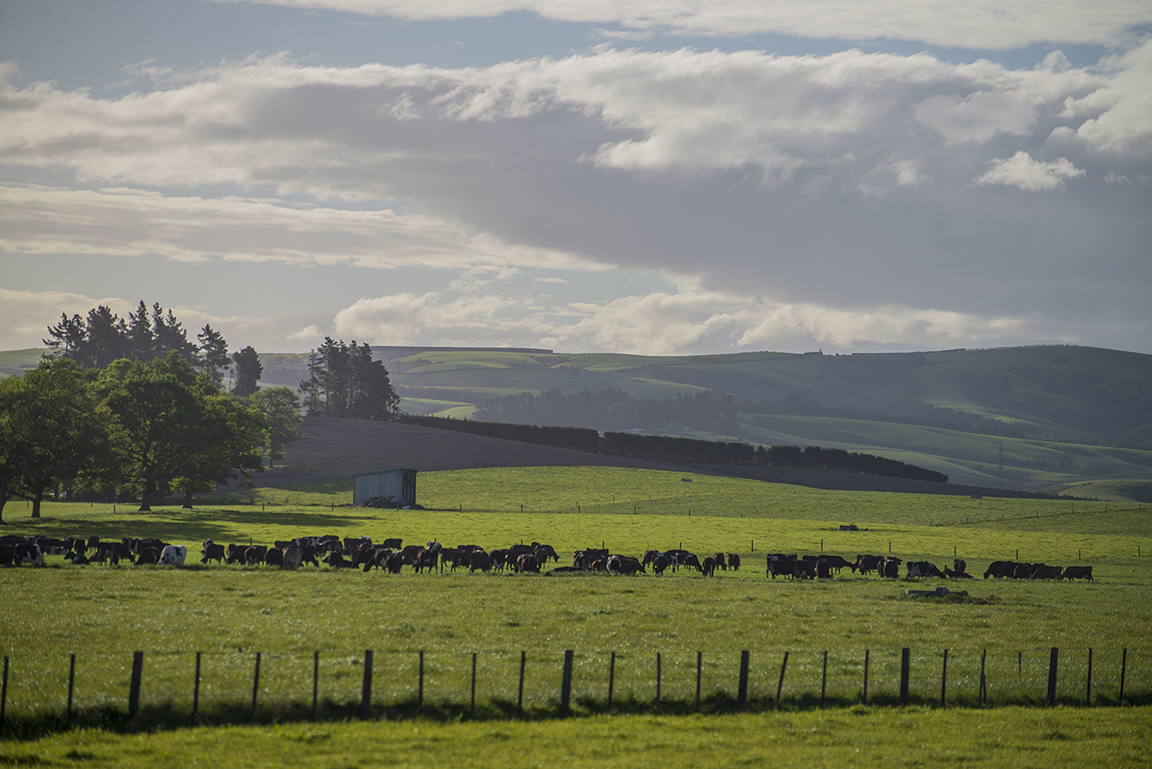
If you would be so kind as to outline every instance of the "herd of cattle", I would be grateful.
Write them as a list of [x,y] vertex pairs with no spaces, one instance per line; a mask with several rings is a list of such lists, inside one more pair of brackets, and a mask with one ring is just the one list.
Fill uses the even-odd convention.
[[[477,545],[444,546],[435,541],[420,545],[403,545],[402,539],[386,539],[376,544],[368,537],[346,538],[330,535],[301,537],[268,545],[219,544],[207,539],[202,544],[200,563],[263,565],[289,569],[325,564],[334,569],[351,568],[368,572],[376,568],[397,575],[406,565],[416,572],[455,570],[541,573],[542,568],[561,559],[555,550],[545,543],[519,544],[489,551]],[[45,565],[45,555],[60,555],[75,566],[89,563],[184,566],[188,548],[149,538],[102,541],[97,537],[56,539],[7,535],[0,537],[0,567],[27,564]],[[686,550],[647,551],[642,558],[610,553],[607,549],[590,548],[574,552],[571,566],[556,566],[545,573],[590,572],[627,575],[651,572],[658,575],[684,568],[712,577],[719,570],[739,570],[741,562],[740,554],[719,552],[703,558]],[[772,553],[766,556],[766,578],[829,579],[846,567],[857,573],[898,579],[902,560],[892,556],[858,555],[854,561],[835,555],[804,555]],[[983,578],[1093,580],[1091,565],[1063,567],[995,560],[988,568]],[[931,577],[971,580],[965,560],[957,558],[942,570],[929,561],[909,561],[905,565],[907,579]]]

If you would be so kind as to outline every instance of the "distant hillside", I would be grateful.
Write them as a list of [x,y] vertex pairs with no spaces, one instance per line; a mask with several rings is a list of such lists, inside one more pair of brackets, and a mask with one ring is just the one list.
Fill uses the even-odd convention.
[[[838,355],[771,353],[654,357],[630,355],[458,350],[378,351],[386,361],[407,412],[454,415],[478,413],[476,408],[524,392],[537,396],[556,390],[594,410],[580,426],[617,429],[595,398],[576,398],[584,389],[596,394],[612,388],[637,404],[705,393],[717,400],[728,394],[736,401],[738,429],[718,433],[712,425],[668,424],[663,429],[694,437],[738,440],[755,443],[817,445],[877,454],[942,472],[959,484],[1043,490],[1090,480],[1152,480],[1152,356],[1085,347],[1046,346],[895,354]],[[513,421],[503,400],[504,421]],[[618,403],[614,414],[629,412]]]
[[[1035,347],[891,354],[822,355],[766,352],[699,356],[645,356],[614,354],[562,354],[545,350],[373,347],[377,357],[385,361],[406,412],[465,418],[499,412],[501,421],[513,421],[530,406],[538,410],[525,422],[593,427],[602,430],[629,429],[619,420],[660,413],[662,423],[636,427],[651,432],[770,445],[815,445],[877,455],[942,472],[956,484],[1093,495],[1147,488],[1152,479],[1152,356],[1087,347],[1043,346]],[[307,353],[262,354],[263,383],[296,386],[307,374]],[[16,374],[36,366],[42,350],[0,352],[0,376]],[[709,407],[671,413],[677,400],[698,406],[723,403],[723,420],[700,420]],[[563,404],[550,414],[538,412],[541,404]],[[726,413],[733,403],[737,413],[734,426]]]

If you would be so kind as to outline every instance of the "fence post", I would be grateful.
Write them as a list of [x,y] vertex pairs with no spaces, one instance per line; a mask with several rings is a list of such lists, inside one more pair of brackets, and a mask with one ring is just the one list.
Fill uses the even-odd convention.
[[194,683],[194,692],[192,712],[193,719],[197,719],[198,711],[201,672],[201,652],[197,652],[195,660]]
[[1048,683],[1048,705],[1051,707],[1056,705],[1056,696],[1058,669],[1058,660],[1059,652],[1057,647],[1051,647],[1050,660]]
[[980,679],[979,684],[979,692],[978,696],[979,704],[982,706],[987,704],[986,664],[987,649],[982,650]]
[[519,673],[518,704],[518,715],[523,715],[523,696],[525,672],[526,652],[522,651],[521,653]]
[[364,657],[361,704],[361,711],[362,717],[366,719],[370,717],[374,654],[374,650],[365,650]]
[[418,687],[418,712],[421,716],[423,711],[424,691],[424,652],[422,649],[419,653]]
[[698,650],[697,657],[696,682],[696,708],[699,712],[701,705],[701,690],[702,668],[702,652]]
[[786,651],[783,658],[779,679],[776,700],[777,707],[779,705],[781,700],[782,688],[789,656],[789,652]]
[[70,724],[71,720],[72,712],[76,657],[75,653],[70,653],[70,666],[68,682],[68,695],[67,700],[66,723]]
[[565,650],[564,655],[561,697],[561,715],[567,717],[570,713],[571,684],[574,650]]
[[948,653],[948,649],[944,649],[943,656],[942,671],[941,690],[940,707],[943,708],[946,706],[946,689],[947,675]]
[[142,651],[135,651],[133,655],[133,664],[131,676],[129,699],[129,716],[133,721],[139,716],[139,700],[144,654]]
[[[1120,702],[1122,706],[1124,702],[1124,676],[1128,671],[1128,649],[1126,646],[1123,656],[1120,657]],[[8,658],[5,656],[5,665],[8,665]],[[4,669],[7,671],[7,667]]]
[[868,704],[868,683],[869,673],[870,651],[866,649],[865,653],[864,668],[863,695],[863,704]]
[[746,709],[747,705],[748,685],[749,669],[750,653],[747,649],[741,652],[741,659],[738,698],[738,704],[741,709]]
[[6,709],[6,700],[8,684],[9,670],[9,656],[4,656],[2,683],[0,683],[0,730],[2,730],[4,725]]
[[900,701],[902,705],[908,705],[910,693],[910,648],[905,647],[902,650],[901,667]]
[[1086,692],[1086,706],[1091,706],[1092,684],[1092,672],[1093,652],[1092,648],[1088,648],[1088,655],[1087,683]]
[[252,715],[256,715],[257,705],[258,688],[261,660],[261,652],[256,653],[252,696]]
[[609,714],[612,713],[614,686],[614,677],[616,658],[616,654],[613,650],[611,654],[609,675],[608,692],[608,699],[607,704]]
[[475,717],[476,685],[477,659],[477,653],[473,651],[472,656],[471,685],[471,693],[470,716]]
[[313,661],[313,686],[312,709],[312,719],[314,722],[317,718],[318,706],[318,688],[319,666],[319,659],[320,655],[319,651],[315,651]]
[[826,690],[827,670],[828,652],[826,649],[823,654],[823,658],[822,681],[821,690],[820,707],[823,709],[826,703]]
[[660,707],[661,695],[662,671],[662,656],[660,652],[657,652],[656,657],[656,686],[655,707],[658,711]]

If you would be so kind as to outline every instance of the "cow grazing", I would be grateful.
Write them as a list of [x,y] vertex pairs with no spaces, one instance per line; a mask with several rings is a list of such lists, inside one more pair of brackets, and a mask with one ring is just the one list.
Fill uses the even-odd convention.
[[540,563],[533,554],[526,553],[520,555],[516,560],[516,571],[521,572],[529,572],[540,573]]
[[351,562],[345,559],[342,553],[334,551],[329,553],[323,562],[333,569],[345,568],[349,568],[353,566]]
[[482,550],[473,550],[469,556],[469,571],[473,572],[478,569],[488,573],[492,568],[492,564],[490,556]]
[[857,556],[857,562],[853,568],[853,572],[857,571],[863,575],[871,573],[873,571],[878,571],[885,558],[884,556],[866,555],[861,554]]
[[1056,566],[1050,566],[1039,564],[1034,567],[1031,575],[1031,579],[1041,579],[1056,580],[1061,579],[1062,567]]
[[784,555],[774,554],[767,557],[767,561],[766,576],[774,579],[778,576],[794,576],[794,566],[796,562],[796,558]]
[[202,555],[201,564],[207,564],[211,559],[221,564],[224,560],[226,555],[224,546],[213,543],[210,539],[204,541],[202,548]]
[[559,556],[553,548],[552,546],[546,544],[534,543],[534,554],[539,561],[543,564],[550,558],[558,562],[559,560]]
[[822,555],[819,560],[824,560],[832,571],[838,575],[842,568],[847,567],[855,571],[855,564],[852,562],[838,555]]
[[1092,572],[1093,566],[1072,566],[1065,569],[1060,578],[1069,580],[1082,579],[1086,579],[1094,582]]
[[283,549],[282,554],[282,567],[286,569],[298,569],[302,563],[304,552],[302,547],[296,545],[292,545]]
[[739,570],[741,564],[741,560],[739,555],[735,553],[730,553],[727,558],[728,568],[729,568],[735,571]]
[[1000,578],[1008,578],[1012,577],[1018,564],[1010,561],[995,561],[990,564],[983,576],[984,580],[989,577]]
[[151,547],[141,551],[136,560],[136,565],[152,565],[159,564],[162,549]]
[[180,567],[184,566],[187,550],[186,546],[181,545],[168,545],[161,551],[159,563],[161,565]]
[[899,577],[899,567],[901,559],[893,557],[889,557],[882,562],[878,568],[879,576],[894,579]]
[[927,561],[913,561],[906,564],[908,578],[939,577],[943,578],[946,575],[938,569],[935,565]]
[[711,577],[714,576],[717,565],[715,557],[706,557],[702,563],[702,574],[707,577]]

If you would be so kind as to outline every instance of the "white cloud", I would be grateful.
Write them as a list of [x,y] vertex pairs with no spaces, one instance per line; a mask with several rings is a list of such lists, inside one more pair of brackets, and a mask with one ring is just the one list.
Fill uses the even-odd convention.
[[1061,190],[1065,188],[1065,180],[1085,176],[1085,171],[1076,167],[1064,157],[1046,162],[1034,160],[1029,154],[1019,150],[1012,158],[991,160],[989,169],[975,181],[976,185],[1004,185],[1015,186],[1026,191],[1044,191]]
[[882,3],[844,2],[840,0],[584,0],[426,0],[416,4],[406,0],[239,0],[259,3],[419,20],[497,17],[506,13],[527,12],[558,21],[621,25],[625,33],[641,34],[662,30],[687,34],[744,36],[761,33],[776,33],[809,38],[863,40],[880,39],[915,40],[943,46],[1004,49],[1054,41],[1088,44],[1109,44],[1152,21],[1152,13],[1146,4],[1124,0],[1017,0],[1008,3],[991,0],[971,0],[960,4],[951,0],[888,0]]
[[353,264],[362,267],[390,269],[416,265],[436,269],[480,269],[496,272],[502,280],[516,274],[516,264],[579,270],[583,261],[557,251],[510,246],[487,234],[471,232],[460,223],[425,215],[399,215],[387,210],[361,211],[295,204],[279,199],[177,197],[131,189],[74,190],[31,185],[0,184],[0,250],[14,254],[101,254],[135,256],[155,254],[178,261],[201,262],[212,257],[240,261],[273,261],[303,265]]

